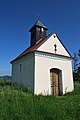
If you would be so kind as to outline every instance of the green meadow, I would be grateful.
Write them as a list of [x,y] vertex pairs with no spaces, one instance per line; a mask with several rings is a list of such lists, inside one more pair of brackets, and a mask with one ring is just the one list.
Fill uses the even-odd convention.
[[69,93],[63,96],[56,96],[58,97],[52,96],[43,96],[41,95],[37,96],[32,94],[31,91],[27,91],[27,90],[24,91],[18,87],[15,87],[7,84],[1,84],[0,87],[0,120],[80,120],[80,83],[76,83],[75,86],[75,90],[71,93]]

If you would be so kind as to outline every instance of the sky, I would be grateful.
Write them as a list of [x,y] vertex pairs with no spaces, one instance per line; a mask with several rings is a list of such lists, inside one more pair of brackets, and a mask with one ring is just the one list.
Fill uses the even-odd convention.
[[61,40],[73,57],[75,51],[76,53],[80,47],[80,0],[0,0],[0,76],[7,75],[11,75],[12,67],[10,63],[10,61],[17,57],[17,56],[27,48],[29,47],[30,43],[30,35],[29,30],[34,24],[38,19],[38,16],[40,16],[40,18],[41,22],[45,24],[48,28],[49,29],[47,33],[48,34],[52,32],[55,32]]

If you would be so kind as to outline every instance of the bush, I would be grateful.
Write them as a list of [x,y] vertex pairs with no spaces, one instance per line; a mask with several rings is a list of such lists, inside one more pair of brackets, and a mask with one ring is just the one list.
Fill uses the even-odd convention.
[[11,87],[11,80],[5,79],[0,79],[0,86],[10,85]]

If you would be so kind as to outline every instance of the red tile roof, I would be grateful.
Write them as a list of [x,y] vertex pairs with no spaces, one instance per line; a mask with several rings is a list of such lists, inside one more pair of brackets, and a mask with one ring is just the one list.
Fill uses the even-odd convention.
[[[50,34],[43,39],[42,38],[38,41],[36,43],[34,46],[28,48],[17,57],[15,59],[10,62],[11,63],[24,56],[27,54],[32,52],[36,50],[37,51],[36,49],[42,44],[51,36],[55,33],[52,33]],[[72,57],[68,51],[62,43],[60,39],[58,38],[61,43],[69,54],[71,58],[72,58]],[[52,53],[51,53],[51,54],[55,55]],[[67,57],[66,55],[65,57]],[[57,37],[58,37],[58,36],[57,35]],[[42,51],[41,50],[41,52],[42,52]],[[43,52],[44,52],[44,51],[43,50]],[[49,54],[50,54],[50,53],[49,52]],[[63,55],[62,54],[62,56],[63,56]]]
[[42,39],[42,37],[39,41],[38,40],[34,46],[28,48],[17,57],[13,60],[9,63],[11,63],[16,60],[24,56],[29,53],[33,52],[34,51],[46,40],[54,33],[52,33],[47,36],[45,37],[47,38]]

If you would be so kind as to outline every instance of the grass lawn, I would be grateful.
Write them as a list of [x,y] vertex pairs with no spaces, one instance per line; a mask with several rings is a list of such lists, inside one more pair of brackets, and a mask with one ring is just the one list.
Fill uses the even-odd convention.
[[32,94],[28,92],[24,92],[18,88],[13,87],[9,86],[0,86],[0,120],[80,120],[80,83],[76,83],[74,92],[73,93],[69,93],[66,95],[57,97],[51,96],[35,96]]

